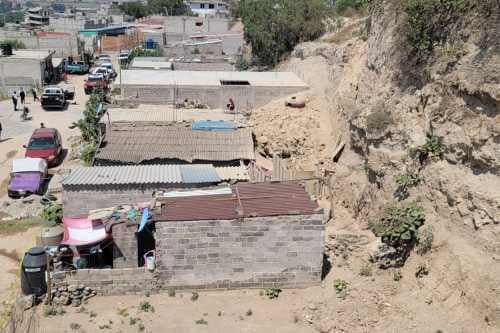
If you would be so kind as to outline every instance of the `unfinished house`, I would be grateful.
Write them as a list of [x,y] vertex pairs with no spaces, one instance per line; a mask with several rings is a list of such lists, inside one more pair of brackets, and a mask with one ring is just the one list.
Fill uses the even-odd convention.
[[108,165],[159,164],[212,164],[216,166],[239,166],[243,162],[254,160],[254,149],[251,129],[240,128],[230,131],[218,132],[193,130],[190,125],[166,123],[114,123],[106,132],[102,145],[95,154],[94,164],[99,166]]
[[[113,250],[112,269],[79,269],[72,273],[62,271],[54,275],[56,282],[81,283],[103,294],[119,294],[153,292],[168,288],[181,289],[255,288],[278,287],[304,287],[320,283],[322,275],[324,236],[324,213],[299,184],[263,183],[258,184],[240,183],[208,194],[202,191],[184,192],[158,199],[147,223],[140,222],[124,217],[105,221],[110,227],[113,240]],[[151,262],[145,267],[145,255],[154,254],[154,268]]]
[[150,70],[124,70],[122,74],[122,95],[124,99],[133,102],[149,104],[174,104],[188,100],[195,100],[207,105],[212,108],[225,108],[231,98],[237,110],[248,110],[265,105],[273,100],[294,94],[308,89],[307,85],[293,73],[289,72],[230,72],[188,71],[176,71],[170,72]]
[[39,87],[44,84],[52,82],[58,79],[52,62],[53,52],[37,50],[13,50],[13,55],[0,55],[0,87],[7,91],[18,90],[20,86],[26,88],[33,87]]
[[244,167],[226,167],[216,168],[211,165],[158,165],[91,167],[82,167],[74,169],[68,174],[62,176],[62,199],[64,210],[64,216],[87,216],[89,211],[122,205],[128,205],[152,200],[155,193],[174,189],[199,188],[218,184],[222,182],[241,181],[249,180],[248,173]]

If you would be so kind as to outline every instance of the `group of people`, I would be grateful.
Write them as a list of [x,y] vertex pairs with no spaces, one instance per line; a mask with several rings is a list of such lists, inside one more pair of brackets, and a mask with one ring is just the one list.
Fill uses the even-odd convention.
[[[14,91],[11,98],[12,98],[13,105],[14,107],[14,111],[17,111],[18,100],[18,96],[16,92],[17,91]],[[19,93],[19,97],[21,101],[21,104],[25,104],[26,93],[23,88],[21,88]],[[36,89],[33,87],[32,89],[31,87],[31,92],[35,101],[39,100]]]

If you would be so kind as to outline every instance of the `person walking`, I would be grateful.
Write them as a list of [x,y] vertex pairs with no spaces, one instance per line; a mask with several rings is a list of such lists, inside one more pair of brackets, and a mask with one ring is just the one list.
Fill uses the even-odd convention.
[[17,96],[15,90],[12,95],[12,100],[14,107],[14,111],[17,111]]
[[34,102],[38,100],[39,102],[39,98],[37,96],[37,92],[35,87],[32,87],[32,92],[34,100]]
[[25,99],[26,95],[24,90],[22,87],[20,91],[21,104],[25,105],[23,104],[25,104]]
[[2,140],[2,136],[1,138],[2,130],[2,125],[0,121],[0,143]]

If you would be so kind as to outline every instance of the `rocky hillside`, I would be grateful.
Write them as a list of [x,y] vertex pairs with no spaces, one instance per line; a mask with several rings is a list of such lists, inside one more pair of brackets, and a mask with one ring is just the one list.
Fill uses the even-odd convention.
[[[368,17],[351,21],[344,28],[323,38],[317,42],[299,45],[289,60],[281,67],[297,72],[311,85],[310,99],[314,101],[313,107],[330,120],[328,134],[315,130],[315,126],[304,127],[302,137],[294,139],[308,147],[326,146],[321,152],[332,152],[341,140],[347,144],[337,164],[331,162],[331,156],[323,153],[310,158],[319,165],[334,168],[334,177],[328,181],[333,194],[330,200],[334,217],[329,225],[331,248],[338,248],[335,239],[339,234],[368,235],[372,242],[358,251],[358,258],[366,258],[380,247],[380,240],[369,231],[369,222],[379,219],[388,206],[403,206],[412,203],[422,208],[434,239],[431,250],[425,254],[413,250],[401,271],[406,281],[394,287],[391,293],[381,292],[392,305],[383,312],[391,321],[382,320],[370,325],[374,331],[433,331],[441,328],[445,332],[497,332],[500,328],[500,151],[500,5],[497,0],[466,1],[374,0],[371,5]],[[259,125],[263,110],[258,110],[254,116],[259,135],[289,144],[289,133]],[[423,280],[415,276],[415,270],[424,267],[428,274]],[[341,325],[331,331],[366,332]],[[381,281],[387,282],[387,271],[379,271]],[[289,147],[284,147],[296,159]],[[280,147],[273,147],[273,151],[280,151]],[[361,309],[370,307],[357,304]],[[330,260],[336,265],[337,258]]]

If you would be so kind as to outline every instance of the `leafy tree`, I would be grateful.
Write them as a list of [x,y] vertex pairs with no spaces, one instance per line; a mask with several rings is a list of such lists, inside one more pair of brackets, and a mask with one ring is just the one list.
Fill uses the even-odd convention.
[[120,5],[119,4],[119,9],[123,11],[126,15],[131,16],[135,18],[141,18],[146,16],[149,14],[149,10],[143,3],[138,1],[133,1],[135,2],[126,2]]
[[151,13],[158,14],[164,14],[173,16],[186,15],[190,15],[191,13],[190,8],[185,4],[183,0],[148,0],[148,4],[147,6],[150,10]]
[[323,19],[325,18],[327,11],[326,3],[322,0],[240,0],[240,13],[244,26],[245,38],[252,46],[253,55],[264,65],[276,65],[280,58],[291,51],[298,43],[315,39],[321,36],[324,31]]
[[14,39],[5,39],[7,40],[0,41],[0,47],[1,49],[4,45],[8,45],[12,48],[10,49],[26,49],[26,45],[20,40]]
[[105,93],[99,90],[93,93],[90,97],[86,104],[85,109],[83,113],[83,118],[72,124],[70,128],[77,128],[80,130],[83,141],[90,144],[98,144],[100,140],[100,135],[99,122],[104,110],[102,108],[102,104],[105,99]]

